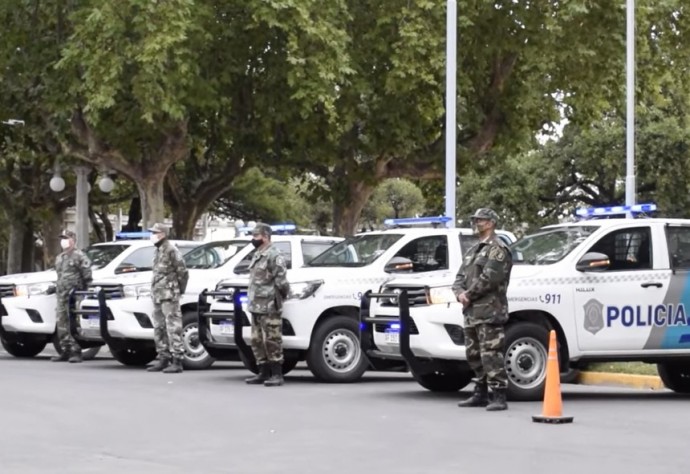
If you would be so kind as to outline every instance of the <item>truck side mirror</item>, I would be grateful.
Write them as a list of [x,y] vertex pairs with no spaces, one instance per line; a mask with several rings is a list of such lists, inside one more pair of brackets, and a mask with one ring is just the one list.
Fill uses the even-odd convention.
[[606,271],[610,266],[610,258],[605,254],[594,252],[588,252],[580,259],[576,266],[576,271],[587,272]]
[[413,267],[413,262],[407,258],[401,257],[394,257],[384,266],[384,272],[389,273],[397,273],[409,271],[412,271]]
[[137,267],[134,265],[130,263],[126,262],[122,262],[114,271],[115,274],[120,274],[133,272],[137,271]]

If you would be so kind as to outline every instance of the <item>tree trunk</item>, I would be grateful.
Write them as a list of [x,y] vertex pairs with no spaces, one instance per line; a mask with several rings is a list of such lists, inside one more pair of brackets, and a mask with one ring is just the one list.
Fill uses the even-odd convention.
[[164,183],[165,173],[158,175],[150,174],[144,179],[137,182],[137,186],[141,202],[142,222],[142,230],[148,229],[155,223],[162,223],[165,216],[164,189]]
[[59,235],[61,231],[64,213],[60,212],[55,212],[48,218],[42,222],[41,228],[41,232],[43,236],[43,261],[45,269],[53,266],[57,255],[61,252],[60,241]]
[[347,199],[334,201],[333,224],[334,234],[338,236],[351,236],[358,232],[356,228],[362,212],[367,202],[373,193],[375,186],[360,181],[353,183],[348,183]]
[[101,220],[103,224],[104,230],[105,236],[104,234],[105,241],[114,241],[114,230],[111,222],[108,217],[109,212],[108,206],[103,205],[100,213],[97,213]]
[[89,206],[88,212],[89,220],[96,236],[96,240],[99,242],[103,242],[105,241],[102,227],[97,215],[93,209]]
[[196,202],[190,201],[186,201],[179,204],[173,212],[172,235],[175,239],[193,240],[196,223],[202,215],[204,211]]
[[8,249],[8,253],[7,274],[9,275],[23,272],[22,271],[22,261],[24,237],[26,231],[26,227],[23,219],[18,219],[15,215],[10,221],[10,227]]
[[24,228],[22,249],[21,256],[21,272],[27,273],[36,271],[35,253],[35,241],[33,220],[28,219],[24,221]]
[[141,207],[141,202],[140,198],[136,197],[131,200],[130,206],[128,212],[128,220],[126,225],[122,226],[122,230],[128,232],[134,232],[139,230],[139,222],[142,218]]

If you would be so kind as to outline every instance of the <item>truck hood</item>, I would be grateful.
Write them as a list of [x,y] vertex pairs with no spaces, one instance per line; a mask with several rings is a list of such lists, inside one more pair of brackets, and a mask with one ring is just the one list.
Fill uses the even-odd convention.
[[48,271],[14,274],[0,277],[0,284],[9,284],[22,285],[39,283],[52,282],[57,279],[57,273],[53,270],[48,270]]
[[[392,275],[385,285],[389,286],[414,287],[427,286],[431,287],[446,286],[451,286],[454,282],[456,278],[456,272],[448,270],[423,273],[413,275],[399,276]],[[529,278],[536,276],[544,270],[545,266],[523,265],[513,265],[511,273],[511,282],[518,279]]]

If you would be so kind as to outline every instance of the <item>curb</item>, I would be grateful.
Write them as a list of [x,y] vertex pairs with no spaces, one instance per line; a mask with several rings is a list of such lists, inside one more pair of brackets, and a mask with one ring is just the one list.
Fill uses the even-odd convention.
[[663,390],[666,388],[659,376],[614,373],[600,372],[581,372],[576,383],[584,385],[599,385],[620,386],[638,389]]

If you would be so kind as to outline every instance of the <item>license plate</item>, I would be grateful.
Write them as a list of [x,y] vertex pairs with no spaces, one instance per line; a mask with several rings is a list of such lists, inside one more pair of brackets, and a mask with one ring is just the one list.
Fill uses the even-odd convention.
[[384,334],[384,341],[387,343],[395,344],[399,344],[399,332],[397,331],[387,330]]
[[88,319],[84,320],[84,328],[87,329],[95,329],[99,328],[100,324],[100,318],[95,316],[93,317],[89,317]]
[[234,323],[226,321],[220,323],[220,329],[221,335],[234,335]]

